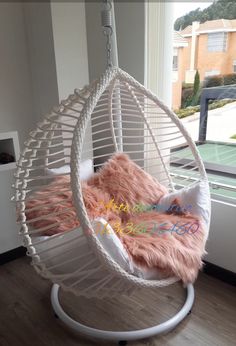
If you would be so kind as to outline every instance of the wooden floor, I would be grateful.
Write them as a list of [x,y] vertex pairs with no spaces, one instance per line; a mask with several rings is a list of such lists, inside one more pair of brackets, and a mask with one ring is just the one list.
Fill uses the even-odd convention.
[[[116,343],[95,342],[90,340],[86,340],[64,328],[54,316],[50,304],[50,283],[38,276],[30,265],[28,258],[21,258],[0,267],[0,346],[71,346],[116,345]],[[180,346],[218,346],[236,345],[236,289],[211,277],[201,274],[195,286],[196,300],[191,314],[173,331],[168,334],[142,341],[130,342],[130,346],[155,346],[159,345]],[[93,299],[89,300],[68,295],[62,294],[61,299],[65,308],[70,315],[85,323],[98,328],[117,329],[142,328],[159,323],[172,316],[184,301],[184,292],[180,285],[176,284],[169,287],[156,290],[145,290],[141,291],[130,299],[125,297],[119,298],[115,301],[110,299],[103,301]]]

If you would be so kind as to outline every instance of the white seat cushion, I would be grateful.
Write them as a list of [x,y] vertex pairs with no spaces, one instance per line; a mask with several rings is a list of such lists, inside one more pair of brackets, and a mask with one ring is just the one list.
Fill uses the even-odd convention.
[[[86,180],[90,178],[94,173],[93,168],[93,163],[91,159],[89,159],[82,162],[81,161],[80,168],[80,179],[82,180]],[[48,169],[48,168],[45,170],[48,175],[53,175],[66,174],[70,173],[70,165],[66,164],[68,165],[64,165],[58,168],[52,168]]]
[[141,278],[149,280],[154,279],[159,279],[163,278],[162,274],[155,268],[146,268],[137,266],[129,255],[122,243],[118,237],[115,232],[105,219],[101,218],[98,218],[93,221],[93,228],[96,233],[97,237],[101,243],[103,247],[116,263],[118,263],[123,269],[129,273]]
[[168,210],[174,200],[178,198],[181,210],[187,210],[192,214],[198,216],[202,219],[205,224],[206,228],[206,233],[205,238],[207,239],[209,231],[211,211],[210,191],[208,181],[200,181],[189,187],[182,188],[182,189],[172,193],[170,193],[164,196],[159,200],[158,205],[161,211]]
[[126,271],[133,274],[134,273],[134,269],[133,264],[128,254],[120,240],[115,233],[112,228],[105,219],[101,218],[96,218],[92,223],[94,231],[95,231],[98,239],[102,245],[103,247],[116,263],[117,263]]

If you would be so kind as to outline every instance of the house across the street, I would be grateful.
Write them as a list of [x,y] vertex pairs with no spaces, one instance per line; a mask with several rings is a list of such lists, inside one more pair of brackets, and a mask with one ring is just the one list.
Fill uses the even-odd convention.
[[207,77],[215,75],[223,75],[232,73],[236,73],[236,19],[232,20],[220,19],[218,20],[207,21],[204,23],[194,22],[183,30],[179,32],[174,32],[174,46],[173,69],[173,98],[172,105],[173,109],[178,109],[181,104],[181,99],[182,83],[193,83],[196,71],[198,70],[201,82]]

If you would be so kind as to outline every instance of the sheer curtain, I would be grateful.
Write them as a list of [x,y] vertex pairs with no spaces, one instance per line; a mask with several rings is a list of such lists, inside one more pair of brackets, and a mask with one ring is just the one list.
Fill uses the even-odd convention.
[[[169,2],[159,2],[147,1],[145,8],[145,86],[158,96],[166,105],[171,106],[172,74],[173,44],[173,3]],[[168,130],[162,123],[161,115],[157,109],[156,113],[156,117],[150,116],[149,122],[154,129],[154,134],[156,138],[161,140],[159,144],[165,162],[168,162],[170,149],[163,149],[166,145],[163,138],[168,136]],[[155,149],[153,144],[145,143],[145,154],[146,170],[153,175],[162,180],[165,176],[166,173],[157,168],[159,166],[154,164],[150,164],[152,158],[154,162],[160,158],[154,157]],[[149,109],[150,109],[150,105],[144,105]]]

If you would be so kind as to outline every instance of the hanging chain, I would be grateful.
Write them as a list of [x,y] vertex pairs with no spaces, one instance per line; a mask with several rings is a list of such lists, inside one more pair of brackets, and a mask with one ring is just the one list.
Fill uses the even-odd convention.
[[111,37],[113,33],[112,26],[112,15],[111,11],[112,9],[112,5],[110,1],[105,1],[107,0],[103,1],[103,8],[101,14],[102,23],[103,29],[103,33],[106,38],[106,50],[107,66],[110,67],[112,66],[112,42]]

